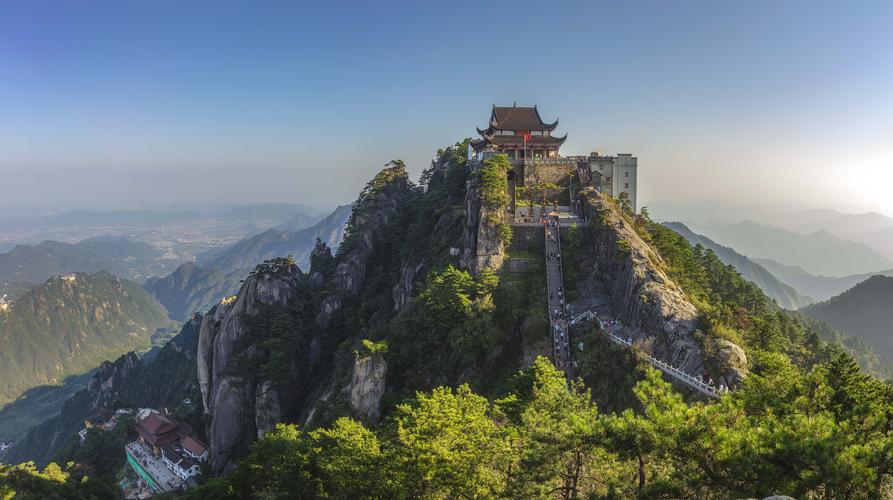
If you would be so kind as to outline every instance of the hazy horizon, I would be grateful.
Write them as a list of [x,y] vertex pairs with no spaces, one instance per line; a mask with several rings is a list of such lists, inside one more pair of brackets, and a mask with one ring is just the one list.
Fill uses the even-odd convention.
[[629,152],[639,157],[639,206],[662,202],[787,203],[893,215],[893,95],[893,37],[888,28],[893,6],[797,1],[735,4],[642,2],[546,6],[537,3],[359,4],[347,9],[324,4],[244,5],[226,2],[89,3],[15,2],[6,4],[0,23],[0,206],[103,210],[290,202],[329,208],[351,200],[388,159],[404,159],[415,179],[438,149],[475,133],[475,126],[485,126],[491,104],[537,105],[546,120],[561,118],[557,133],[568,133],[564,154]]

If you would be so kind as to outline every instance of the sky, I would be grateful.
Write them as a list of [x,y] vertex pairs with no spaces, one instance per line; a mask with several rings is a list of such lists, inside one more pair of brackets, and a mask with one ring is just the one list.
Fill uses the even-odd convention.
[[492,105],[537,105],[545,120],[561,119],[557,133],[569,133],[563,154],[633,152],[639,160],[638,203],[713,200],[755,203],[787,203],[893,213],[893,2],[786,1],[446,2],[151,1],[5,1],[0,8],[0,206],[107,209],[288,202],[326,207],[350,201],[388,160],[402,158],[416,178],[438,149],[475,134],[475,126],[485,126]]

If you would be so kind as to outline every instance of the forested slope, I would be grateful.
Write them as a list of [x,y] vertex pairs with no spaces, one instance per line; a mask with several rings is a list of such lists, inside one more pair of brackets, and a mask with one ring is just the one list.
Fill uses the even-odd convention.
[[113,359],[129,350],[148,350],[152,336],[158,329],[168,327],[171,323],[163,306],[138,285],[103,272],[92,275],[78,273],[54,278],[32,289],[0,311],[0,404],[11,401],[25,390],[36,385],[60,383],[67,375],[83,373],[94,368],[105,359]]

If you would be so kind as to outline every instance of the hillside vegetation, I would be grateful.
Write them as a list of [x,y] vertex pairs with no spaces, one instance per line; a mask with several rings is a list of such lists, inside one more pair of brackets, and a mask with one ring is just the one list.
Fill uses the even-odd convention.
[[0,313],[0,404],[9,403],[27,389],[41,384],[59,384],[66,376],[90,371],[106,359],[113,359],[127,351],[148,349],[153,334],[159,329],[168,327],[171,323],[164,308],[137,284],[113,276],[104,271],[91,275],[81,273],[52,278],[45,283],[30,290]]
[[[708,250],[692,246],[680,235],[641,216],[626,215],[659,257],[658,264],[699,309],[703,338],[726,338],[745,348],[750,369],[739,390],[712,404],[678,393],[632,351],[612,347],[593,329],[580,356],[581,380],[570,385],[543,356],[530,365],[538,340],[546,337],[542,275],[534,270],[521,278],[484,271],[475,276],[452,265],[447,249],[454,239],[449,208],[462,196],[463,162],[440,161],[426,175],[427,185],[414,189],[395,216],[382,217],[382,207],[400,207],[392,183],[404,183],[405,173],[392,166],[364,189],[335,260],[316,270],[336,276],[331,293],[338,282],[358,288],[358,296],[343,298],[327,329],[303,316],[288,317],[327,300],[297,293],[278,321],[261,310],[266,325],[251,333],[244,352],[268,351],[258,360],[265,364],[247,386],[261,385],[271,373],[287,374],[276,382],[287,400],[297,390],[308,401],[315,389],[330,395],[314,408],[312,424],[300,429],[305,413],[299,404],[282,414],[285,424],[268,430],[228,475],[190,493],[193,498],[308,497],[360,498],[461,497],[727,498],[789,494],[797,497],[874,498],[889,495],[893,393],[888,385],[866,374],[826,327],[778,307],[758,288]],[[354,357],[343,351],[360,353],[362,345],[388,346],[374,354],[387,361],[387,385],[377,426],[355,412],[337,384],[348,380]],[[270,347],[284,339],[309,361],[318,331],[327,332],[320,362],[296,379],[289,357]],[[410,301],[403,305],[406,269],[415,270]],[[295,320],[297,337],[282,337]],[[360,261],[363,274],[349,274]]]
[[[580,328],[585,349],[573,346],[579,376],[568,382],[546,356],[550,351],[542,255],[513,247],[504,255],[502,237],[479,196],[502,203],[503,183],[466,166],[464,142],[440,152],[418,185],[410,182],[402,161],[392,161],[361,191],[336,254],[323,244],[314,246],[306,274],[288,258],[271,259],[254,268],[236,297],[222,302],[200,320],[196,361],[213,473],[221,475],[186,495],[193,498],[745,498],[784,494],[800,498],[886,498],[892,494],[893,389],[866,373],[830,329],[795,312],[785,311],[716,255],[641,214],[625,213],[617,202],[596,193],[605,223],[578,228],[568,252],[613,240],[603,271],[627,277],[628,307],[652,307],[646,313],[667,323],[656,306],[640,301],[674,299],[693,330],[662,331],[652,336],[690,335],[692,356],[723,360],[714,349],[733,343],[746,351],[747,366],[736,390],[710,402],[668,382],[645,362],[642,351],[617,347],[592,323]],[[571,256],[574,276],[593,275],[586,259]],[[638,273],[649,274],[650,291],[635,288]],[[193,375],[180,374],[166,383],[189,383]],[[638,258],[634,268],[623,251]]]
[[893,313],[890,308],[893,304],[893,277],[876,275],[868,278],[847,291],[824,302],[812,305],[804,309],[804,313],[819,320],[825,321],[837,328],[861,339],[872,347],[888,365],[893,365]]
[[759,264],[730,248],[718,244],[708,238],[693,232],[682,223],[674,222],[665,222],[663,224],[687,239],[693,245],[699,245],[706,249],[713,251],[724,264],[733,266],[745,279],[754,283],[769,297],[775,300],[780,307],[790,310],[795,310],[810,304],[813,300],[802,295],[795,289],[781,281]]
[[[91,420],[107,418],[116,408],[147,407],[166,408],[201,431],[201,420],[195,404],[200,398],[196,379],[195,356],[198,329],[201,319],[197,318],[186,323],[178,335],[151,356],[139,357],[134,353],[128,353],[111,362],[103,362],[85,387],[67,400],[58,415],[32,428],[16,442],[3,461],[14,463],[32,461],[43,467],[53,460],[65,464],[68,460],[67,455],[72,454],[78,440],[77,433],[83,427],[85,418]],[[103,470],[101,474],[114,477],[116,470]],[[186,405],[184,400],[190,400],[194,404]]]

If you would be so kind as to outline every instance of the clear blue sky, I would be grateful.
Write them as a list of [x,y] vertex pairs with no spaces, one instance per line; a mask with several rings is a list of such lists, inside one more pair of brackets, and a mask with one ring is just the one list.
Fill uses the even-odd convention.
[[86,207],[292,201],[326,206],[351,200],[381,165],[391,158],[404,158],[417,175],[437,148],[474,133],[474,125],[484,125],[492,103],[538,104],[546,119],[561,117],[559,131],[570,135],[563,152],[633,152],[639,157],[641,201],[706,199],[797,201],[829,206],[850,205],[893,213],[893,105],[893,2],[750,1],[746,2],[486,2],[243,2],[211,1],[89,2],[28,0],[2,3],[0,23],[0,206],[24,205]]

